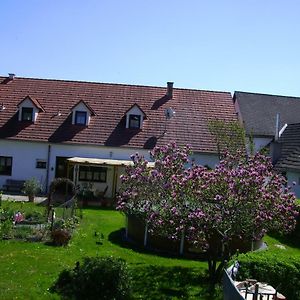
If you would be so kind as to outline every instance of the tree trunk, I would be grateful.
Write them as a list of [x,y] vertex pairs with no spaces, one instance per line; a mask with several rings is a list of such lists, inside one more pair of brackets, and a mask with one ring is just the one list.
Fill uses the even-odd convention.
[[224,245],[220,247],[218,247],[217,243],[212,242],[214,243],[209,243],[209,247],[207,252],[208,256],[208,269],[209,279],[210,281],[213,285],[221,281],[223,270],[225,266],[225,262],[228,261],[229,255],[228,247]]

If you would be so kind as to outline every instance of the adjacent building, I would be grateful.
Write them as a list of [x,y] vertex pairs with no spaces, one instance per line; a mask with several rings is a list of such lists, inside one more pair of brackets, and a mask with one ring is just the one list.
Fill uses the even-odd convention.
[[296,97],[283,96],[264,94],[235,91],[233,98],[235,108],[238,118],[245,128],[247,136],[252,138],[254,143],[255,151],[258,151],[265,147],[269,147],[271,142],[276,138],[276,140],[283,131],[286,124],[296,123],[300,122],[300,98]]

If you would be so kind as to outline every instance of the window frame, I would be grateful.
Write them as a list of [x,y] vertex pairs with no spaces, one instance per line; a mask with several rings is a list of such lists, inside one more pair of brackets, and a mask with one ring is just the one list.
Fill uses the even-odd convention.
[[[28,122],[33,122],[33,108],[31,107],[22,107],[21,116],[21,121]],[[25,114],[31,115],[31,116],[30,120],[26,119],[25,118]],[[30,113],[29,112],[30,109]]]
[[39,169],[47,169],[47,161],[45,160],[37,159],[36,162],[36,168]]
[[[107,168],[105,167],[85,166],[79,166],[78,180],[80,181],[89,182],[95,182],[106,183],[107,181]],[[96,178],[95,174],[99,174],[98,176],[100,177]],[[84,171],[85,173],[84,177],[83,175],[82,177]]]
[[[141,115],[137,114],[129,114],[128,124],[128,128],[131,129],[140,129],[141,127]],[[132,119],[138,117],[138,127],[134,126],[131,126],[131,121],[137,121]]]
[[[74,123],[75,125],[86,126],[87,122],[87,112],[85,111],[75,111],[75,116]],[[81,113],[82,116],[84,113],[84,123],[79,123],[77,119]]]
[[[14,157],[8,156],[0,156],[0,177],[1,175],[4,176],[11,176],[12,174],[13,158]],[[3,158],[4,160],[4,165],[2,166],[1,162]],[[8,160],[10,160],[10,164],[8,164]],[[4,167],[4,170],[2,170],[2,167]]]

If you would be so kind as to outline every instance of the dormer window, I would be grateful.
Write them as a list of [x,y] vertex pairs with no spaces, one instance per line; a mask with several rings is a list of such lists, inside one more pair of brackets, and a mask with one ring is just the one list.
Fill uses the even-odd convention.
[[86,124],[87,118],[87,112],[83,111],[75,111],[75,125],[84,125],[84,127],[87,123]]
[[131,114],[129,116],[129,128],[134,129],[139,129],[141,124],[141,115],[137,115]]
[[131,129],[142,129],[143,125],[143,121],[146,119],[146,115],[143,110],[142,110],[138,104],[135,104],[130,107],[130,108],[126,113],[126,128]]
[[28,121],[32,122],[33,120],[33,108],[25,107],[23,107],[22,110],[21,121]]
[[81,100],[78,102],[71,108],[72,112],[72,124],[75,125],[88,126],[90,122],[92,116],[96,115],[94,111],[85,101]]
[[33,123],[36,122],[37,118],[39,113],[44,112],[45,112],[44,108],[41,105],[37,100],[29,96],[27,96],[18,104],[19,114],[18,120],[20,121],[33,122]]

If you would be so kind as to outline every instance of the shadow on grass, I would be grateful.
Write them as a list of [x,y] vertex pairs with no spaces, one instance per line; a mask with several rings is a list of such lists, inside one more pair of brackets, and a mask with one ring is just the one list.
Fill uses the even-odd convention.
[[296,228],[292,233],[285,235],[280,234],[276,232],[269,232],[268,235],[273,238],[274,238],[280,242],[281,243],[293,248],[300,248],[300,227],[298,223]]
[[210,285],[203,271],[204,270],[175,266],[171,267],[159,266],[151,266],[141,267],[132,267],[133,291],[134,299],[199,299],[222,299],[222,292],[220,287],[214,288]]
[[181,256],[177,253],[159,250],[148,247],[145,247],[138,243],[132,240],[128,239],[125,238],[125,230],[126,229],[122,228],[118,230],[111,232],[108,236],[108,240],[114,244],[115,244],[123,248],[131,249],[132,250],[139,253],[155,255],[157,256],[169,258],[178,258],[188,260],[206,261],[204,257],[200,257],[195,255],[189,255]]

